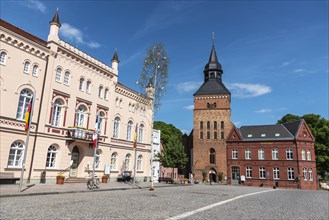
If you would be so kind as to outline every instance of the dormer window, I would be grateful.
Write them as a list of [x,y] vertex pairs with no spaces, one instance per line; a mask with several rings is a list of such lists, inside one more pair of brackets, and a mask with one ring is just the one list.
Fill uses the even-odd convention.
[[252,137],[252,134],[248,134],[247,136],[248,138]]
[[266,134],[261,134],[261,137],[266,137]]
[[277,133],[276,132],[275,137],[279,137],[280,135],[281,134]]

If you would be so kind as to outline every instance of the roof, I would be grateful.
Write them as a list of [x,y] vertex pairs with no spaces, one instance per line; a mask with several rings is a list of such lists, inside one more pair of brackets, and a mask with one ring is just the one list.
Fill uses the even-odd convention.
[[58,13],[58,9],[57,9],[55,14],[52,20],[49,22],[50,24],[53,23],[58,25],[58,27],[61,27],[61,23],[60,22]]
[[292,135],[296,136],[299,128],[301,124],[301,120],[297,120],[299,121],[296,121],[284,123],[283,124],[289,131]]
[[40,45],[45,47],[47,46],[47,42],[25,31],[5,21],[0,18],[0,26],[1,26],[13,32],[30,40]]
[[286,140],[294,140],[294,135],[293,135],[281,124],[277,124],[275,125],[268,125],[248,126],[242,126],[239,130],[243,138],[243,141],[265,141]]
[[197,92],[194,93],[194,97],[196,95],[208,95],[225,94],[231,94],[220,79],[210,79],[206,81],[205,81],[197,91]]
[[222,71],[222,67],[218,60],[216,52],[214,45],[213,44],[212,49],[209,59],[208,63],[205,66],[205,70],[203,71],[216,70]]

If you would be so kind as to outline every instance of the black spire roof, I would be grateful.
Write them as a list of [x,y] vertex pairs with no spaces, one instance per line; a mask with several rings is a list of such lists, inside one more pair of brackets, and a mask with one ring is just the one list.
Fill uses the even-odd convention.
[[219,63],[216,52],[214,45],[213,44],[212,49],[209,59],[208,63],[205,66],[204,74],[205,72],[205,74],[210,71],[212,70],[216,70],[220,72],[221,74],[223,73],[221,64]]
[[58,13],[58,9],[57,9],[55,14],[53,18],[49,23],[52,24],[52,23],[56,24],[60,27],[61,27],[61,23],[60,22]]
[[116,61],[119,62],[118,55],[117,56],[117,51],[115,51],[113,56],[112,61]]

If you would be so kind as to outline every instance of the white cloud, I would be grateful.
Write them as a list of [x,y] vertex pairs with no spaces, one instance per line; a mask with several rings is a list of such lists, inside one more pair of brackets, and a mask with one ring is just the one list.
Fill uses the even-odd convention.
[[201,86],[202,82],[195,82],[189,81],[191,82],[186,82],[180,83],[176,86],[177,92],[181,94],[182,93],[186,92],[195,91]]
[[193,110],[194,109],[194,105],[187,105],[189,106],[184,106],[184,109],[189,110]]
[[257,97],[271,92],[272,91],[270,87],[265,85],[257,84],[253,84],[235,83],[228,83],[226,84],[228,88],[228,89],[232,91],[233,95],[237,97],[244,98]]
[[304,72],[306,70],[301,68],[299,69],[292,70],[296,73],[301,72]]
[[91,48],[99,48],[101,45],[98,43],[93,41],[89,42],[84,41],[83,37],[83,33],[78,29],[74,27],[67,23],[63,23],[60,29],[60,34],[65,38],[72,42],[76,43],[77,44],[82,44],[86,45]]
[[45,13],[47,8],[46,7],[44,3],[40,1],[36,0],[29,0],[24,2],[22,2],[24,6],[25,6],[32,9],[38,10],[43,13]]
[[286,61],[281,64],[280,67],[285,67],[291,64],[295,61],[295,59],[291,59],[293,60]]
[[271,109],[261,109],[254,112],[258,113],[268,113],[272,111]]

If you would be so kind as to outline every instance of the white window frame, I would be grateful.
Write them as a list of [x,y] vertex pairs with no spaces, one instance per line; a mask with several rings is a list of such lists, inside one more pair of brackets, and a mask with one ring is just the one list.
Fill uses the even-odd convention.
[[108,96],[109,90],[108,88],[105,88],[104,93],[104,100],[108,100]]
[[[91,92],[91,81],[89,80],[87,80],[86,85],[86,91],[89,95]],[[81,89],[80,91],[82,91]],[[83,86],[83,85],[82,84],[82,86]]]
[[272,150],[272,160],[278,160],[279,158],[278,157],[279,155],[278,150],[279,149],[275,148],[273,149]]
[[311,155],[311,151],[309,150],[307,150],[307,160],[311,161],[312,159]]
[[6,65],[7,55],[8,54],[4,51],[1,51],[0,54],[0,64],[5,65]]
[[238,150],[236,149],[232,149],[232,159],[238,159]]
[[132,132],[133,123],[130,119],[130,121],[128,121],[127,125],[127,129],[126,140],[130,141],[131,139],[132,141],[132,134],[131,136]]
[[29,89],[23,89],[20,94],[18,106],[16,114],[16,119],[21,120],[23,120],[25,116],[28,106],[31,100],[33,94],[32,93]]
[[287,176],[288,180],[295,180],[294,173],[294,168],[290,167],[288,168],[287,169]]
[[142,159],[143,159],[142,155],[139,155],[137,159],[137,171],[141,171],[142,169]]
[[307,181],[308,180],[307,173],[307,169],[305,166],[303,169],[303,177],[304,181]]
[[246,159],[250,160],[251,158],[251,149],[247,148],[245,151],[245,159]]
[[119,136],[120,122],[120,117],[116,116],[114,120],[114,124],[113,135],[114,138],[118,138]]
[[63,84],[65,85],[69,85],[70,81],[70,72],[69,71],[65,71],[64,76]]
[[280,179],[280,172],[279,167],[273,167],[273,179],[277,180]]
[[111,159],[111,171],[115,171],[116,170],[116,166],[118,154],[115,152],[113,154],[112,152]]
[[260,168],[259,166],[259,179],[266,179],[266,171],[265,167],[261,166]]
[[301,158],[302,160],[306,160],[306,154],[304,149],[302,149],[301,152]]
[[103,89],[104,87],[103,86],[99,86],[98,97],[101,99],[103,99]]
[[75,126],[80,127],[84,127],[85,120],[86,108],[84,106],[80,105],[77,110],[76,113],[76,117]]
[[21,168],[22,166],[22,162],[25,149],[25,146],[23,142],[19,141],[15,141],[11,144],[10,149],[8,161],[8,168]]
[[57,82],[61,82],[62,72],[62,70],[59,66],[56,70],[55,77],[55,81]]
[[260,160],[264,160],[264,154],[265,156],[264,149],[258,149],[258,159]]
[[32,72],[32,76],[33,76],[37,77],[38,75],[39,69],[38,65],[34,64],[36,65],[33,65]]
[[57,98],[54,103],[53,106],[52,119],[51,124],[52,122],[52,126],[57,127],[59,127],[60,126],[62,110],[63,103],[61,99]]
[[144,126],[143,124],[140,124],[138,130],[138,142],[141,143],[143,142]]
[[82,76],[79,80],[79,91],[84,91],[84,90],[83,87],[84,89],[84,84],[85,80]]
[[314,178],[313,173],[313,169],[311,168],[310,167],[308,171],[309,173],[309,180],[312,181],[313,181]]
[[30,65],[31,65],[29,61],[25,61],[24,63],[23,72],[27,74],[29,74],[30,69]]
[[56,168],[56,161],[58,150],[56,146],[52,145],[50,146],[49,147],[47,153],[46,168]]
[[251,166],[247,166],[246,169],[246,178],[252,178],[252,167]]
[[124,171],[129,171],[130,167],[130,161],[131,155],[130,154],[126,154],[124,162]]
[[286,159],[289,160],[293,160],[293,153],[292,149],[288,148],[286,151]]

